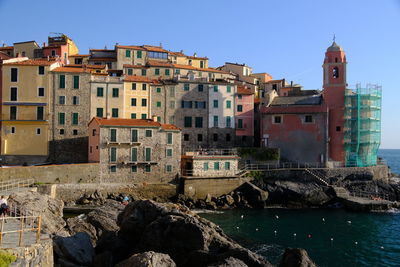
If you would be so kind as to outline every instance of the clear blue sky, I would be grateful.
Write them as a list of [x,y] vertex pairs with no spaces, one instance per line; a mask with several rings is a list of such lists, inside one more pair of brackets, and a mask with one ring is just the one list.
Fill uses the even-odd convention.
[[112,1],[74,0],[64,1],[0,0],[1,40],[8,44],[20,41],[35,40],[39,43],[43,43],[50,32],[61,32],[70,36],[78,45],[81,53],[87,53],[89,48],[112,48],[116,42],[127,45],[132,44],[146,44],[157,45],[161,42],[166,49],[178,51],[182,49],[187,55],[196,52],[200,56],[209,56],[211,66],[221,66],[225,61],[245,63],[253,67],[254,72],[268,72],[275,78],[285,78],[301,84],[307,89],[317,89],[322,87],[322,64],[326,48],[331,44],[334,32],[337,42],[345,49],[348,62],[348,84],[353,87],[357,83],[377,83],[383,85],[382,148],[400,148],[400,90],[397,81],[400,75],[400,0],[338,0],[334,1],[298,0],[211,0],[196,1],[182,0],[138,1],[128,0]]

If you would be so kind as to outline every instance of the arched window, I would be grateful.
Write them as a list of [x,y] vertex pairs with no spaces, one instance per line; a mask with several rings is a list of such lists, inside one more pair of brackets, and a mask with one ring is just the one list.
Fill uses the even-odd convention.
[[334,79],[339,78],[339,71],[337,67],[334,67],[333,70],[333,77]]

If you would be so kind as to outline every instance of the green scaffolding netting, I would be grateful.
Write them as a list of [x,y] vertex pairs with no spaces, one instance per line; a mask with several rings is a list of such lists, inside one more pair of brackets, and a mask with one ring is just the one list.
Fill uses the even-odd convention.
[[372,166],[377,164],[377,152],[380,144],[381,134],[381,103],[382,93],[381,86],[373,85],[369,85],[365,88],[363,88],[359,85],[357,85],[356,89],[346,89],[345,96],[345,117],[344,140],[346,159],[346,166],[355,166],[359,167]]

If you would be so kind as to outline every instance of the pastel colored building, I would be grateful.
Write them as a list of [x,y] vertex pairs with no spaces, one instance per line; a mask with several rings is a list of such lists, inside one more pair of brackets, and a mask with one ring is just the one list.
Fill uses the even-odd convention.
[[123,102],[124,108],[121,115],[122,118],[141,119],[149,119],[151,112],[151,103],[150,84],[153,82],[149,78],[140,76],[124,76],[124,89]]
[[31,59],[38,58],[42,57],[41,56],[41,49],[39,45],[34,41],[25,41],[27,42],[22,42],[14,43],[13,50],[14,48],[13,55],[16,57],[27,57]]
[[180,175],[181,136],[180,129],[174,125],[168,124],[161,124],[152,120],[128,119],[109,119],[93,118],[89,124],[88,130],[89,138],[89,151],[88,162],[100,162],[101,182],[127,182],[132,183],[145,182],[149,183],[164,182],[170,182]]
[[254,94],[252,90],[243,86],[237,86],[237,92],[235,96],[235,136],[236,134],[235,143],[236,146],[245,146],[250,147],[254,145]]

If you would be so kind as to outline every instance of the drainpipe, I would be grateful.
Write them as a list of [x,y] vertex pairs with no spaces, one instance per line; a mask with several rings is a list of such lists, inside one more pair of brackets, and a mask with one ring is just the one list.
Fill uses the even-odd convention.
[[[55,156],[55,141],[54,143],[55,137],[55,110],[56,100],[56,96],[55,92],[56,92],[55,82],[55,78],[56,76],[54,72],[52,73],[53,79],[52,95],[53,101],[51,102],[53,102],[51,106],[53,112],[52,113],[52,150],[52,157],[54,160]],[[48,91],[51,92],[51,90]]]
[[106,80],[106,116],[107,120],[109,118],[108,113],[108,91],[109,81],[109,77],[107,77]]

